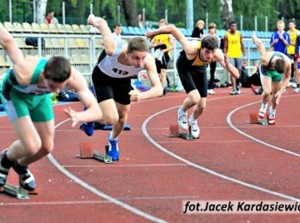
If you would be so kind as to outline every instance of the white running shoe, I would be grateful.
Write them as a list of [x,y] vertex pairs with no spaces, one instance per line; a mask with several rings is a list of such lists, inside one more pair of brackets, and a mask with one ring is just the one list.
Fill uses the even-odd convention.
[[208,94],[210,95],[214,95],[215,93],[216,92],[212,89],[208,89]]
[[262,104],[258,113],[258,116],[262,119],[266,118],[265,117],[268,105],[267,104],[263,105],[265,104]]
[[299,93],[300,89],[299,87],[296,87],[294,90],[295,93]]
[[194,139],[200,138],[199,137],[200,133],[200,129],[198,125],[197,120],[193,120],[193,122],[191,117],[190,115],[189,121],[191,126],[191,134]]
[[183,111],[181,105],[178,109],[178,113],[177,111],[178,117],[178,124],[180,128],[184,130],[188,130],[188,123],[187,116],[187,112],[185,112]]

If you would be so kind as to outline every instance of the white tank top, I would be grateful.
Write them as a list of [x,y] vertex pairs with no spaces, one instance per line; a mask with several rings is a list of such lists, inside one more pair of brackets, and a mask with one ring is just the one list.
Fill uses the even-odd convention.
[[[106,55],[98,64],[98,66],[102,72],[109,76],[113,78],[126,78],[131,77],[137,75],[140,71],[144,69],[144,66],[140,67],[137,67],[125,65],[118,62],[118,58],[122,52],[123,44],[122,42],[117,42],[117,46],[114,52],[111,56]],[[149,55],[147,53],[146,60]]]

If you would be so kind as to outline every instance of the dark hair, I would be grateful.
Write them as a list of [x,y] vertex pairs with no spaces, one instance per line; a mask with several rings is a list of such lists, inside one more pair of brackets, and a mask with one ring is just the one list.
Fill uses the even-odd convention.
[[232,24],[236,24],[236,22],[235,21],[231,21],[229,24],[230,27]]
[[123,26],[119,23],[118,23],[116,24],[115,24],[114,28],[118,27],[122,27]]
[[44,68],[44,73],[45,79],[47,79],[52,80],[56,82],[61,83],[68,79],[70,77],[71,73],[71,65],[69,61],[64,57],[60,56],[52,56],[47,62]]
[[218,46],[218,41],[216,37],[214,36],[208,35],[204,37],[203,38],[201,41],[201,48],[205,48],[209,50],[215,50]]
[[280,58],[281,59],[278,59],[276,60],[274,66],[275,64],[275,69],[277,72],[282,74],[285,70],[286,68],[285,60]]
[[149,49],[146,39],[142,37],[134,37],[129,40],[127,49],[128,53],[132,53],[134,51],[138,51],[142,52],[147,51],[147,53]]

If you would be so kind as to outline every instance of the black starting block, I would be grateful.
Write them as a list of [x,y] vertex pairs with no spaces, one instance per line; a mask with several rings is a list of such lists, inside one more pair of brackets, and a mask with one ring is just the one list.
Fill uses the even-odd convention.
[[187,140],[194,140],[194,139],[191,134],[191,126],[189,126],[189,128],[188,132],[180,131],[178,124],[171,124],[170,127],[170,135],[168,136],[173,137],[177,137]]
[[264,125],[268,125],[268,121],[267,119],[263,119],[259,117],[257,113],[250,113],[250,124],[257,124]]
[[79,148],[80,146],[80,158],[83,159],[91,159],[93,158],[99,161],[110,164],[111,163],[113,163],[112,158],[111,156],[107,155],[108,145],[106,145],[105,149],[105,153],[101,153],[97,151],[93,151],[91,143],[85,142],[81,143],[80,142]]
[[28,191],[23,188],[20,186],[13,185],[9,184],[6,184],[2,187],[0,187],[0,192],[22,200],[28,199],[30,198],[29,195],[37,195],[37,192],[35,191]]

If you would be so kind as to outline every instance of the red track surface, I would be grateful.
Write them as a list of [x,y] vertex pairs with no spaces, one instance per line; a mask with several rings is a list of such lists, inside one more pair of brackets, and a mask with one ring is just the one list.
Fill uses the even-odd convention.
[[[124,132],[119,139],[121,154],[120,161],[110,164],[106,164],[92,160],[78,159],[80,142],[91,142],[95,150],[103,151],[107,141],[108,131],[96,131],[93,137],[86,137],[83,132],[71,127],[61,109],[66,106],[71,106],[79,110],[82,106],[78,103],[55,107],[57,128],[54,153],[49,157],[41,160],[30,167],[36,178],[39,194],[32,196],[30,200],[18,200],[0,193],[0,222],[160,222],[300,222],[299,213],[273,214],[250,213],[235,214],[228,212],[221,214],[182,214],[184,201],[209,201],[213,202],[246,201],[296,201],[300,198],[299,163],[300,152],[299,143],[300,119],[299,96],[290,89],[285,93],[277,112],[276,126],[249,125],[249,113],[258,111],[260,97],[254,95],[244,88],[241,96],[228,96],[230,89],[216,89],[217,94],[209,97],[206,110],[199,121],[201,128],[201,140],[187,141],[177,138],[169,138],[169,125],[176,122],[177,107],[185,97],[185,93],[170,93],[165,97],[132,104],[128,122],[133,130]],[[15,139],[15,135],[6,117],[2,117],[0,130],[1,147],[6,148]],[[11,171],[9,181],[16,182],[16,175]]]

